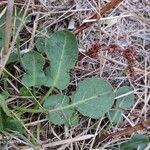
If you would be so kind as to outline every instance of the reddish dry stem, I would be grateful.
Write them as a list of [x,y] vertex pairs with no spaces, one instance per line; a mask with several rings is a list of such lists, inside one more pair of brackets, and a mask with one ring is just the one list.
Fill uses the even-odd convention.
[[111,44],[107,46],[102,46],[98,43],[95,43],[90,46],[92,47],[88,49],[86,53],[85,51],[85,55],[81,54],[79,55],[79,59],[78,59],[79,61],[83,59],[85,56],[86,55],[92,58],[97,58],[98,54],[98,52],[103,51],[107,51],[111,53],[116,53],[123,56],[127,61],[128,65],[127,69],[130,76],[133,77],[135,76],[134,66],[136,59],[136,50],[132,47],[128,47],[130,48],[123,49],[117,45],[113,44]]
[[[115,7],[124,0],[112,0],[111,2],[106,4],[106,5],[101,8],[100,7],[99,14],[97,14],[97,13],[90,17],[89,19],[98,19],[102,16],[103,16],[109,11]],[[79,33],[90,26],[91,26],[92,23],[90,22],[86,23],[84,23],[80,26],[74,30],[74,34],[78,34]]]
[[110,134],[105,135],[101,135],[101,137],[97,137],[95,141],[97,143],[101,142],[107,139],[108,140],[113,138],[113,139],[125,136],[130,136],[134,133],[139,131],[146,130],[150,127],[150,120],[148,120],[143,122],[139,124],[138,124],[133,127],[129,127],[122,131],[117,132]]
[[126,58],[128,65],[128,72],[131,77],[134,76],[135,76],[135,72],[133,67],[135,63],[136,59],[136,52],[134,48],[132,47],[125,49],[124,53],[123,54],[124,58]]

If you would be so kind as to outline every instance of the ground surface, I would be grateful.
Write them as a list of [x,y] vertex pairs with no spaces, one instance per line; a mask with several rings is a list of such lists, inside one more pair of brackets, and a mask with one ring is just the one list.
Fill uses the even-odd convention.
[[[66,28],[73,32],[77,28],[84,22],[94,22],[86,29],[85,29],[76,35],[78,41],[79,49],[81,53],[75,67],[71,72],[71,77],[70,86],[66,93],[72,92],[77,86],[79,81],[87,77],[101,77],[109,81],[115,90],[121,86],[128,85],[134,89],[135,98],[135,102],[131,109],[122,111],[123,123],[107,126],[107,120],[102,118],[97,120],[86,117],[80,116],[80,124],[74,127],[58,126],[48,122],[42,114],[34,115],[34,117],[30,114],[25,114],[21,117],[26,120],[24,126],[29,130],[31,134],[36,131],[40,132],[38,141],[45,149],[74,150],[84,150],[100,148],[104,149],[108,148],[113,149],[120,143],[127,140],[135,132],[133,131],[145,134],[148,138],[150,134],[146,127],[141,126],[141,122],[148,120],[150,108],[149,104],[150,96],[150,16],[150,0],[124,0],[118,5],[106,13],[97,20],[90,20],[89,18],[105,5],[111,1],[109,0],[49,0],[40,0],[35,3],[31,0],[30,5],[29,3],[17,0],[15,2],[15,6],[19,6],[26,10],[28,4],[29,6],[27,13],[27,15],[32,16],[32,21],[27,24],[25,23],[24,28],[20,33],[22,39],[21,40],[20,50],[25,53],[34,47],[34,39],[42,29],[50,29],[53,31],[57,31]],[[13,77],[8,80],[9,86],[9,90],[14,96],[9,99],[9,103],[21,106],[27,106],[31,104],[30,100],[24,101],[19,99],[17,93],[19,87],[17,83],[15,83]],[[13,135],[8,143],[10,149],[21,149],[28,150],[32,148],[25,143],[23,146],[23,141]],[[22,76],[23,70],[20,66],[20,64],[15,63],[7,68],[18,80]],[[107,135],[112,135],[112,137],[103,141],[101,138],[96,141],[96,136],[97,134],[101,135],[103,132]],[[44,93],[46,89],[42,89],[40,93]],[[127,126],[130,133],[126,134]],[[113,137],[112,133],[117,133]]]

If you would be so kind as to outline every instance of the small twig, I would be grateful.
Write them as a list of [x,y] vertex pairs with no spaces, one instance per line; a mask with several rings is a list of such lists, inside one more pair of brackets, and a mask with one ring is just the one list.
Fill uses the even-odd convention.
[[[15,3],[25,3],[26,0],[14,0]],[[0,4],[7,4],[9,0],[8,1],[6,0],[2,0]]]
[[30,42],[28,49],[30,49],[31,50],[34,46],[34,42],[36,31],[38,25],[38,21],[39,15],[38,13],[37,15],[34,22],[33,23],[33,28],[31,37]]
[[9,45],[11,34],[12,26],[12,22],[13,10],[14,0],[8,0],[7,9],[6,20],[5,25],[4,40],[4,44],[2,54],[2,61],[1,63],[3,67],[0,67],[0,76],[1,76],[3,69],[3,68],[5,65],[9,57],[10,52]]
[[94,137],[94,135],[90,134],[89,135],[85,135],[78,137],[67,139],[59,141],[58,141],[52,143],[44,144],[43,143],[42,148],[48,148],[62,145],[70,143],[70,144],[76,142],[90,139]]
[[[89,20],[94,20],[92,19],[96,20],[95,19],[97,20],[101,18],[99,17],[104,15],[113,8],[117,6],[117,5],[123,1],[124,0],[112,0],[110,1],[112,2],[108,3],[99,10],[99,14],[97,14],[97,13],[90,17]],[[84,23],[77,28],[73,31],[75,33],[73,34],[78,34],[79,33],[90,26],[92,26],[90,25],[94,22],[88,22]]]
[[9,51],[9,44],[11,32],[12,22],[13,9],[14,1],[10,0],[8,0],[7,9],[6,21],[5,26],[4,40],[4,44],[3,49],[2,58],[5,58]]
[[149,127],[150,129],[150,120],[146,120],[148,121],[145,121],[132,127],[129,127],[122,131],[117,132],[110,134],[101,135],[101,137],[97,137],[95,141],[95,144],[103,141],[107,139],[107,140],[111,139],[115,139],[123,136],[130,136],[134,133],[138,131],[147,130]]

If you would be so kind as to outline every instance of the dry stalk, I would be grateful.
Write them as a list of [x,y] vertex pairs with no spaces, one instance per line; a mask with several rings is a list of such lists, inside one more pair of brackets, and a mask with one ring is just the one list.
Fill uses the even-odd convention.
[[115,139],[121,137],[126,136],[130,136],[134,133],[139,131],[146,130],[150,128],[150,120],[146,120],[146,121],[140,123],[132,127],[128,127],[124,130],[120,131],[110,134],[106,134],[99,137],[97,135],[96,141],[95,139],[95,144],[98,145],[96,144],[105,140]]
[[5,25],[4,40],[4,44],[2,54],[2,65],[3,67],[0,67],[0,77],[1,75],[3,70],[4,65],[5,66],[10,54],[10,51],[9,46],[11,34],[12,26],[12,22],[13,10],[14,0],[8,0],[7,8],[6,21]]
[[[110,0],[112,1],[106,4],[106,5],[101,8],[100,7],[99,14],[97,14],[97,13],[90,17],[89,20],[91,20],[96,19],[96,20],[100,19],[100,17],[104,15],[109,11],[115,7],[123,1],[124,0]],[[93,22],[87,22],[85,23],[84,23],[74,30],[74,34],[78,34],[79,33],[85,29],[91,26]]]

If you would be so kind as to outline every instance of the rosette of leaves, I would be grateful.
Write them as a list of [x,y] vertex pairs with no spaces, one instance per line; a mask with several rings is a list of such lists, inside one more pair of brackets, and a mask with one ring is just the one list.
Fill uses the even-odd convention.
[[91,118],[97,119],[104,116],[104,114],[108,112],[114,103],[114,94],[113,89],[109,82],[103,79],[97,78],[92,78],[90,79],[85,79],[79,83],[79,84],[76,91],[71,97],[71,101],[70,103],[69,97],[61,95],[53,95],[48,97],[45,101],[43,106],[47,109],[48,113],[47,117],[49,121],[53,122],[55,124],[64,124],[68,123],[72,125],[73,123],[72,121],[74,120],[74,124],[78,122],[78,116],[74,117],[75,111],[75,110],[85,116],[87,116]]

